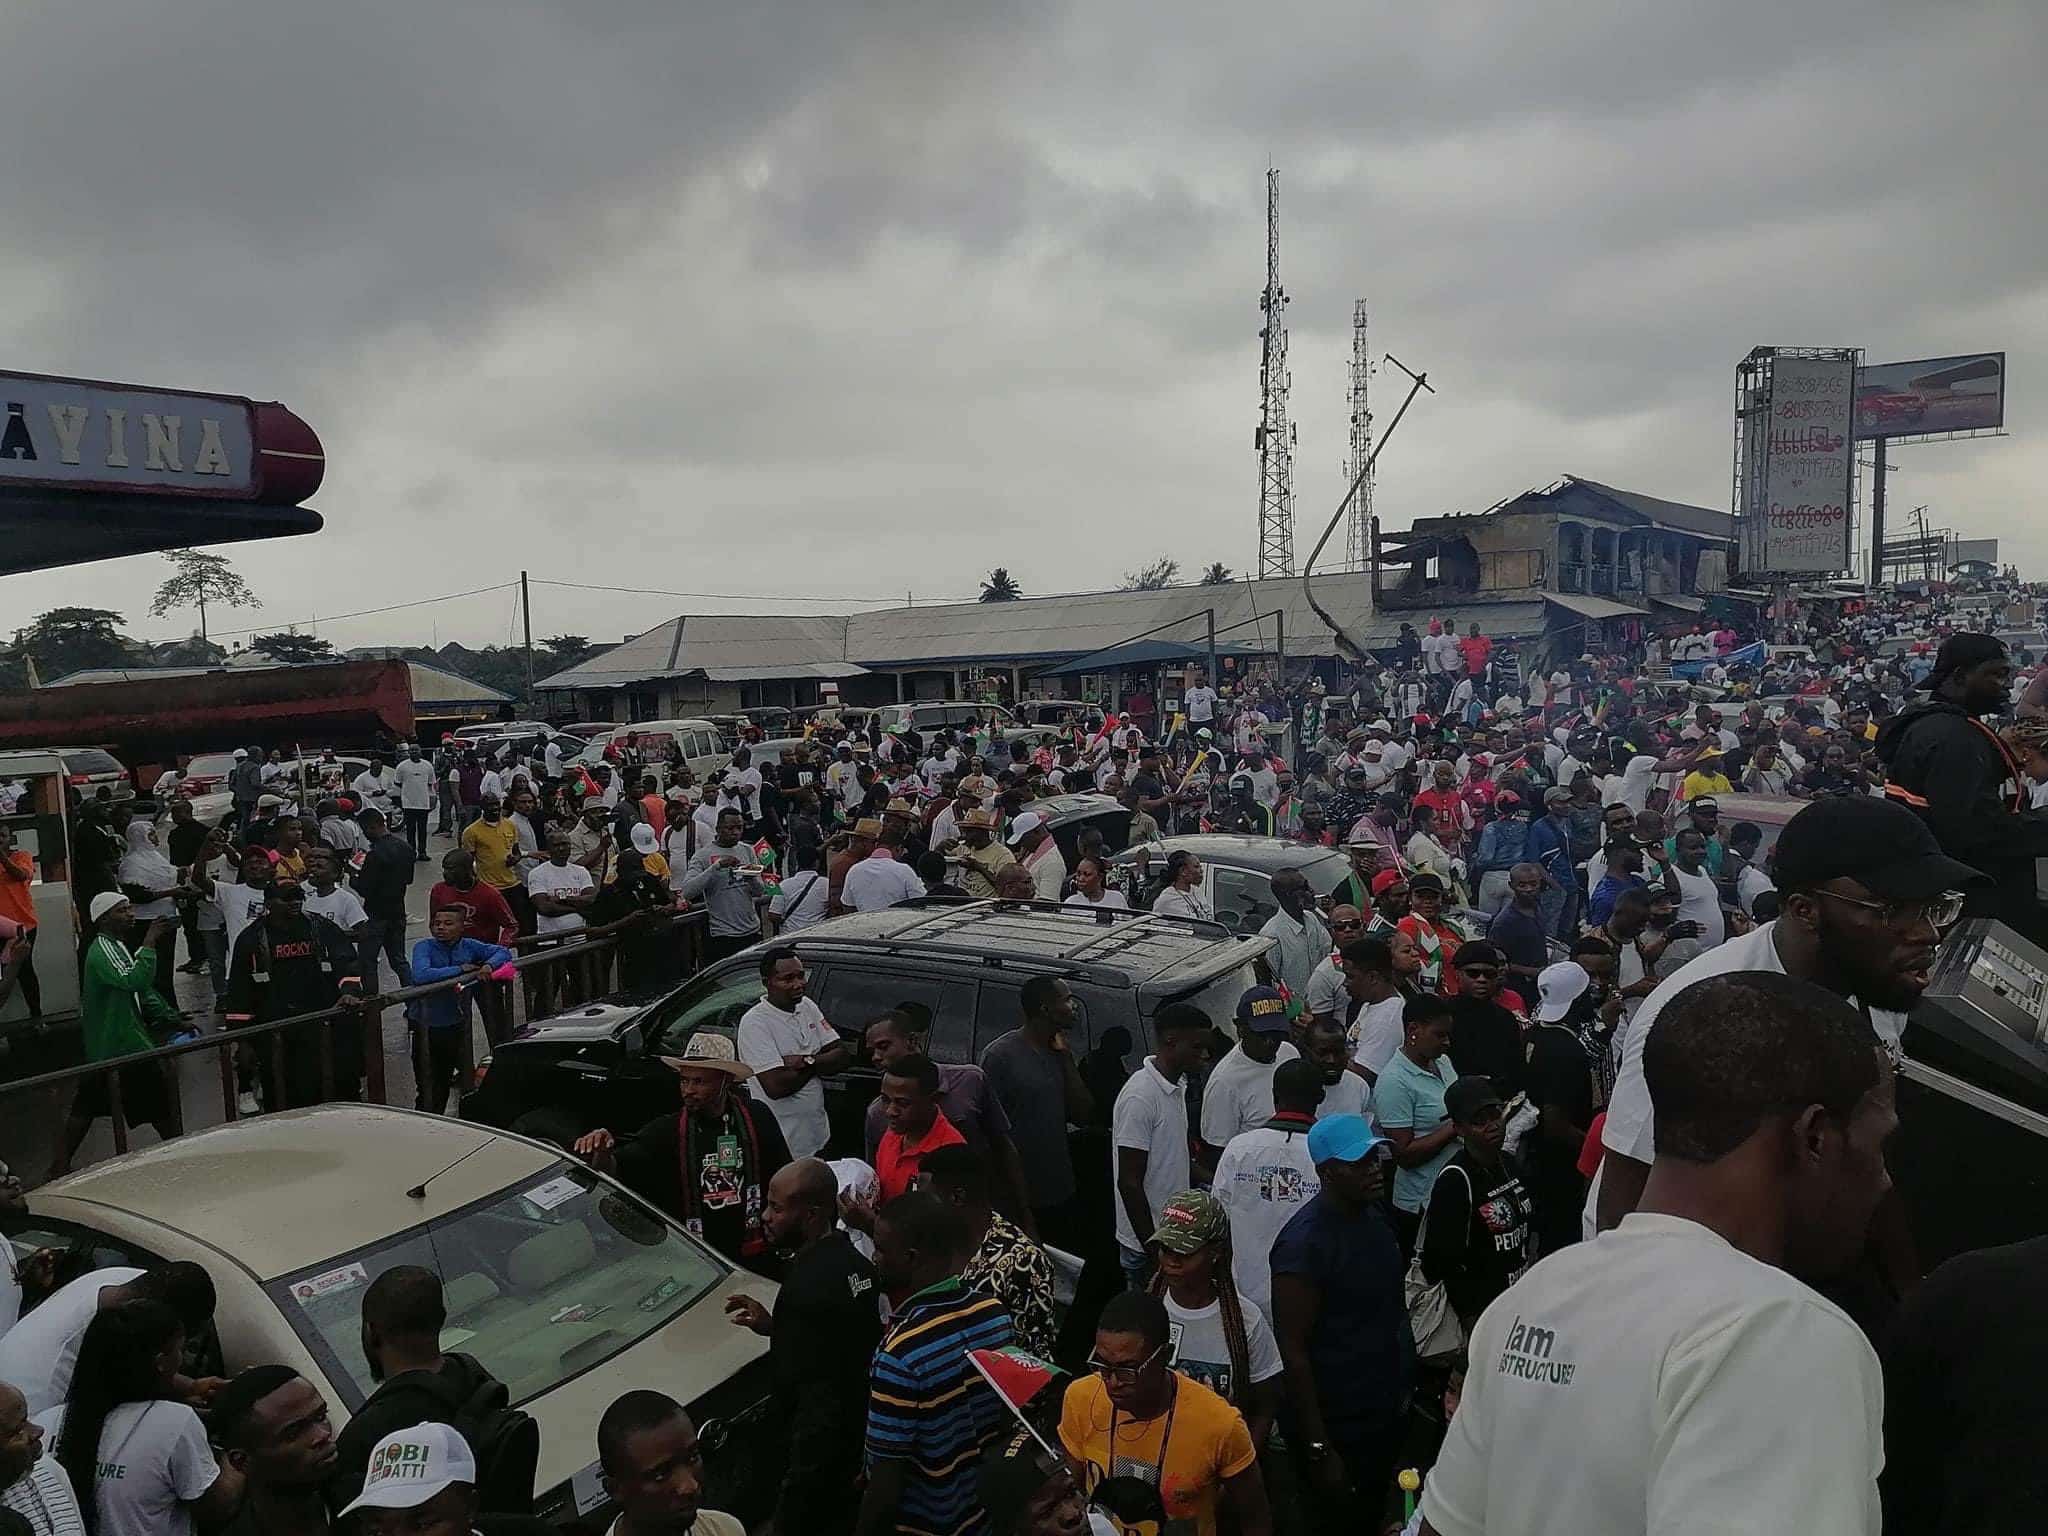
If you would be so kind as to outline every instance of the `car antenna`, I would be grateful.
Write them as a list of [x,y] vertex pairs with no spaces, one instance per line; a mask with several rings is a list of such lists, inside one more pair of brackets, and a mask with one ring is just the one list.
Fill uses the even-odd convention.
[[429,1184],[460,1165],[492,1143],[488,1140],[482,1142],[418,1184],[405,1191],[406,1197],[412,1199],[423,1199]]

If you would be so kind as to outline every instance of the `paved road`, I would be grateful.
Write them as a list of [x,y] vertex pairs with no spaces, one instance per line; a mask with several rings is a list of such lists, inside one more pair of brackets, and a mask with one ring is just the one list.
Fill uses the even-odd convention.
[[[0,1157],[31,1184],[42,1181],[49,1169],[69,1089],[57,1094],[0,1096]],[[217,1054],[200,1051],[179,1061],[178,1078],[186,1128],[193,1129],[222,1123],[224,1116]],[[409,1039],[400,1008],[387,1008],[382,1021],[387,1097],[395,1105],[412,1105],[415,1087]],[[416,866],[414,881],[408,893],[407,951],[426,931],[427,896],[439,875],[440,858],[453,844],[453,839],[435,836],[430,843],[430,862]],[[219,1031],[220,1021],[214,1010],[210,980],[204,975],[179,975],[175,981],[180,1006],[211,1035]],[[76,1160],[77,1167],[114,1155],[110,1124],[101,1119],[90,1132]],[[147,1125],[131,1129],[131,1150],[155,1143],[157,1136]],[[397,984],[387,965],[379,965],[384,988],[394,988]],[[473,1043],[480,1053],[486,1048],[479,1028]],[[181,939],[178,961],[187,959]]]

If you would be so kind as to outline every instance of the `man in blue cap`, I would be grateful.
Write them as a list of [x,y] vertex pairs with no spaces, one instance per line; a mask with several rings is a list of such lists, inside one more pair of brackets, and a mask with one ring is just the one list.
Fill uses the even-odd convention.
[[1274,987],[1259,985],[1244,990],[1233,1013],[1239,1042],[1211,1068],[1203,1090],[1199,1131],[1205,1167],[1212,1170],[1224,1147],[1240,1133],[1266,1124],[1274,1116],[1273,1076],[1280,1063],[1296,1059],[1300,1051],[1288,1041],[1290,1022],[1286,997]]
[[1398,1239],[1382,1208],[1393,1146],[1358,1115],[1335,1115],[1316,1123],[1308,1135],[1308,1151],[1321,1181],[1320,1191],[1283,1228],[1271,1252],[1273,1319],[1287,1373],[1287,1436],[1302,1458],[1306,1484],[1322,1513],[1322,1529],[1378,1528],[1401,1445],[1414,1366],[1414,1347],[1403,1294],[1403,1266]]

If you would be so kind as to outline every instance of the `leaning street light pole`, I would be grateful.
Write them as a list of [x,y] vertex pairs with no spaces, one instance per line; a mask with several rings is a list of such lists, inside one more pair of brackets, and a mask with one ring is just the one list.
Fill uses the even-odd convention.
[[[1330,629],[1340,646],[1348,650],[1361,662],[1366,659],[1366,651],[1317,600],[1312,590],[1310,577],[1323,550],[1371,476],[1378,457],[1398,427],[1417,394],[1424,390],[1436,392],[1428,383],[1426,371],[1418,374],[1389,353],[1383,359],[1411,378],[1411,387],[1387,427],[1372,448],[1302,568],[1301,579],[1305,599],[1312,610]],[[1374,549],[1371,556],[1376,563],[1378,551]]]

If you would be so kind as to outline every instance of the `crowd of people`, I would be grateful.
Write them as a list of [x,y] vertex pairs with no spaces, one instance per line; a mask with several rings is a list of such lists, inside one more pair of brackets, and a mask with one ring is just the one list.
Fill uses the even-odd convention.
[[[1210,920],[1194,855],[1114,861],[1102,837],[1064,851],[1033,803],[1082,788],[1120,799],[1131,843],[1216,828],[1343,850],[1351,872],[1324,896],[1298,873],[1275,876],[1263,969],[1221,1019],[1184,1000],[1159,1007],[1136,1065],[1129,1038],[1075,1051],[1076,999],[1055,974],[1023,985],[1016,1025],[967,1063],[934,1060],[930,1012],[907,1002],[874,1020],[825,1020],[796,948],[759,949],[760,999],[728,1037],[699,1032],[671,1060],[679,1106],[629,1135],[594,1130],[572,1148],[780,1293],[727,1299],[730,1323],[767,1338],[784,1462],[772,1524],[781,1533],[1415,1531],[1991,1530],[2027,1500],[1986,1457],[1942,1455],[2011,1398],[1929,1295],[2018,1297],[2041,1254],[1922,1275],[1885,1164],[1900,1036],[1947,927],[1969,911],[2039,932],[2031,860],[2048,854],[2048,673],[1932,606],[1872,600],[1758,659],[1733,628],[1599,648],[1527,678],[1512,648],[1438,622],[1334,685],[1242,674],[1226,692],[1196,671],[1170,713],[1132,708],[1031,739],[971,731],[811,738],[760,764],[746,742],[702,785],[675,755],[420,754],[427,804],[356,781],[310,808],[253,797],[238,824],[157,856],[152,828],[109,814],[114,883],[89,897],[88,1016],[113,1055],[178,1022],[160,987],[180,910],[213,908],[225,933],[216,983],[230,1025],[377,992],[380,958],[404,980],[503,982],[513,955],[598,927],[647,933],[630,964],[659,981],[678,949],[644,914],[704,909],[713,960],[836,914],[919,900],[1019,899]],[[456,1371],[472,1397],[489,1364],[439,1350],[439,1284],[429,1271],[388,1270],[364,1295],[364,1343],[384,1385],[337,1439],[314,1386],[276,1365],[213,1382],[180,1374],[211,1297],[203,1273],[106,1272],[57,1288],[0,1339],[1,1500],[53,1536],[106,1519],[130,1536],[236,1520],[312,1529],[446,1498],[452,1520],[524,1515],[509,1431],[479,1448],[416,1397],[370,1412],[408,1374]],[[624,1536],[718,1532],[682,1409],[628,1393],[595,1429]],[[422,1105],[441,1108],[467,1003],[462,992],[421,1000]],[[405,954],[403,900],[437,806],[457,839],[430,904],[432,931]],[[835,1137],[823,1085],[865,1058],[881,1081],[857,1144]],[[1076,1128],[1106,1132],[1107,1159],[1083,1163]],[[379,1484],[393,1453],[433,1470]]]

